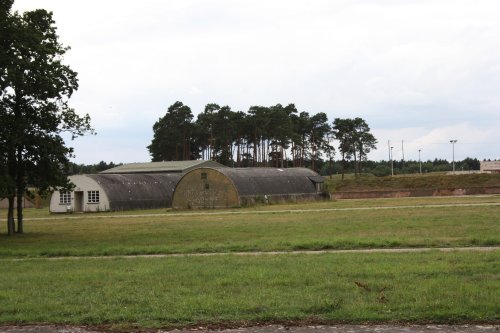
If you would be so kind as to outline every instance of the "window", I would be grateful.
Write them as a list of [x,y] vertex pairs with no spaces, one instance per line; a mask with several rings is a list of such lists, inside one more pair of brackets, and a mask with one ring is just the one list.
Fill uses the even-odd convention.
[[69,192],[60,192],[60,204],[71,204],[71,193]]
[[202,172],[201,175],[201,179],[207,179],[207,173],[206,172]]
[[207,191],[210,187],[208,183],[205,183],[205,189],[207,189]]
[[99,191],[88,191],[88,203],[99,203]]

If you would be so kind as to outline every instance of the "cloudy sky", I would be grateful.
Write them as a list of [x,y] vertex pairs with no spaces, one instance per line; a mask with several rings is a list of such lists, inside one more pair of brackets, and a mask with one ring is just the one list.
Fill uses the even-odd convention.
[[153,125],[177,99],[189,105],[196,117],[208,102],[229,105],[234,110],[247,111],[251,105],[295,104],[300,111],[327,113],[331,122],[336,117],[363,117],[380,143],[369,159],[388,159],[388,139],[394,147],[394,159],[401,159],[403,139],[405,159],[418,159],[418,149],[423,159],[452,159],[451,139],[456,139],[455,160],[467,157],[500,159],[500,1],[496,0],[144,0],[15,0],[14,9],[21,11],[42,8],[53,11],[61,42],[71,47],[64,61],[79,73],[80,87],[70,103],[81,114],[89,113],[98,135],[82,137],[70,143],[75,149],[77,163],[149,161],[150,157],[146,148],[151,142]]

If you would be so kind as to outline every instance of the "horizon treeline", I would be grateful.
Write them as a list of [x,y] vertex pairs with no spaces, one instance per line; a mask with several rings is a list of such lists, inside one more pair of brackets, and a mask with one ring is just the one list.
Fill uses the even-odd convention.
[[[346,119],[336,118],[330,123],[325,113],[310,114],[306,112],[299,112],[293,103],[286,106],[279,104],[270,107],[256,106],[249,107],[248,112],[234,111],[228,106],[220,106],[216,104],[207,104],[204,111],[195,120],[190,108],[181,102],[176,102],[168,108],[167,113],[153,125],[154,134],[151,145],[147,146],[153,161],[173,161],[198,159],[213,160],[230,167],[251,167],[256,166],[279,167],[305,167],[313,169],[323,175],[350,173],[366,173],[378,176],[386,176],[392,173],[390,161],[371,161],[366,158],[368,152],[375,148],[376,140],[370,132],[368,124],[361,118]],[[422,173],[452,171],[452,163],[438,158],[421,162],[412,160],[393,160],[394,174],[406,174],[419,173],[421,167]],[[97,164],[71,164],[70,174],[95,173],[123,164],[102,161]],[[466,157],[463,161],[455,161],[456,170],[480,170],[480,160]],[[332,143],[336,143],[336,150]]]
[[[366,161],[367,154],[376,147],[377,140],[370,132],[368,124],[361,118],[335,118],[331,124],[324,112],[313,114],[303,111],[299,112],[294,104],[268,106],[251,106],[247,112],[234,111],[228,106],[222,106],[212,103],[206,105],[204,111],[198,115],[196,121],[189,106],[178,101],[169,107],[165,115],[156,122],[153,127],[154,134],[151,144],[147,147],[153,161],[174,161],[204,159],[216,161],[227,166],[237,167],[307,167],[319,171],[325,159],[332,163],[336,152],[346,166],[352,160],[356,172],[361,172],[361,161]],[[337,153],[334,144],[339,148]]]

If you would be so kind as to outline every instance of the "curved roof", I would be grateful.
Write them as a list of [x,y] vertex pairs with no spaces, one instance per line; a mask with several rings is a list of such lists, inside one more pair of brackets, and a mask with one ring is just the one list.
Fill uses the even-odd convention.
[[173,192],[182,175],[178,173],[172,174],[95,174],[85,175],[98,183],[107,194],[110,204],[110,210],[140,209],[170,207],[172,203]]
[[264,195],[293,194],[316,193],[316,189],[315,182],[318,182],[319,175],[315,172],[306,168],[265,168],[257,167],[255,168],[222,168],[217,170],[231,179],[237,190],[240,196],[255,195]]
[[174,173],[187,172],[195,168],[204,167],[221,168],[225,166],[223,165],[211,160],[188,160],[186,161],[168,161],[158,162],[136,163],[125,164],[100,172],[100,174],[126,174],[149,173]]

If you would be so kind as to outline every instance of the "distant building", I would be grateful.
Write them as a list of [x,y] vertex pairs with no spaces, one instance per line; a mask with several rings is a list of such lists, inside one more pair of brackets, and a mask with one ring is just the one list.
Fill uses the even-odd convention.
[[172,203],[173,209],[220,208],[238,207],[257,203],[290,202],[316,200],[322,197],[324,179],[312,170],[304,168],[286,168],[282,169],[272,168],[224,168],[220,169],[208,168],[199,168],[186,173],[177,184],[174,194]]
[[103,171],[99,174],[77,175],[69,177],[75,188],[70,192],[55,191],[52,195],[50,205],[50,212],[88,212],[165,208],[172,207],[172,197],[175,188],[182,175],[189,171],[202,166],[225,168],[225,166],[213,161],[196,160],[192,161],[159,162],[127,164]]
[[480,171],[486,173],[500,173],[500,160],[498,161],[484,161],[480,162]]
[[70,176],[70,180],[76,187],[70,192],[55,191],[51,197],[50,212],[89,212],[165,208],[171,207],[180,209],[203,208],[219,208],[234,207],[262,203],[315,200],[322,197],[324,179],[312,170],[304,168],[229,168],[212,161],[181,161],[173,162],[136,163],[124,165],[104,171],[99,174],[78,175]]
[[180,173],[175,173],[171,174],[101,174],[79,175],[69,176],[70,180],[76,187],[70,192],[65,192],[55,191],[52,195],[50,203],[50,212],[89,212],[127,210],[163,208],[171,207],[172,197],[174,189],[182,174]]

